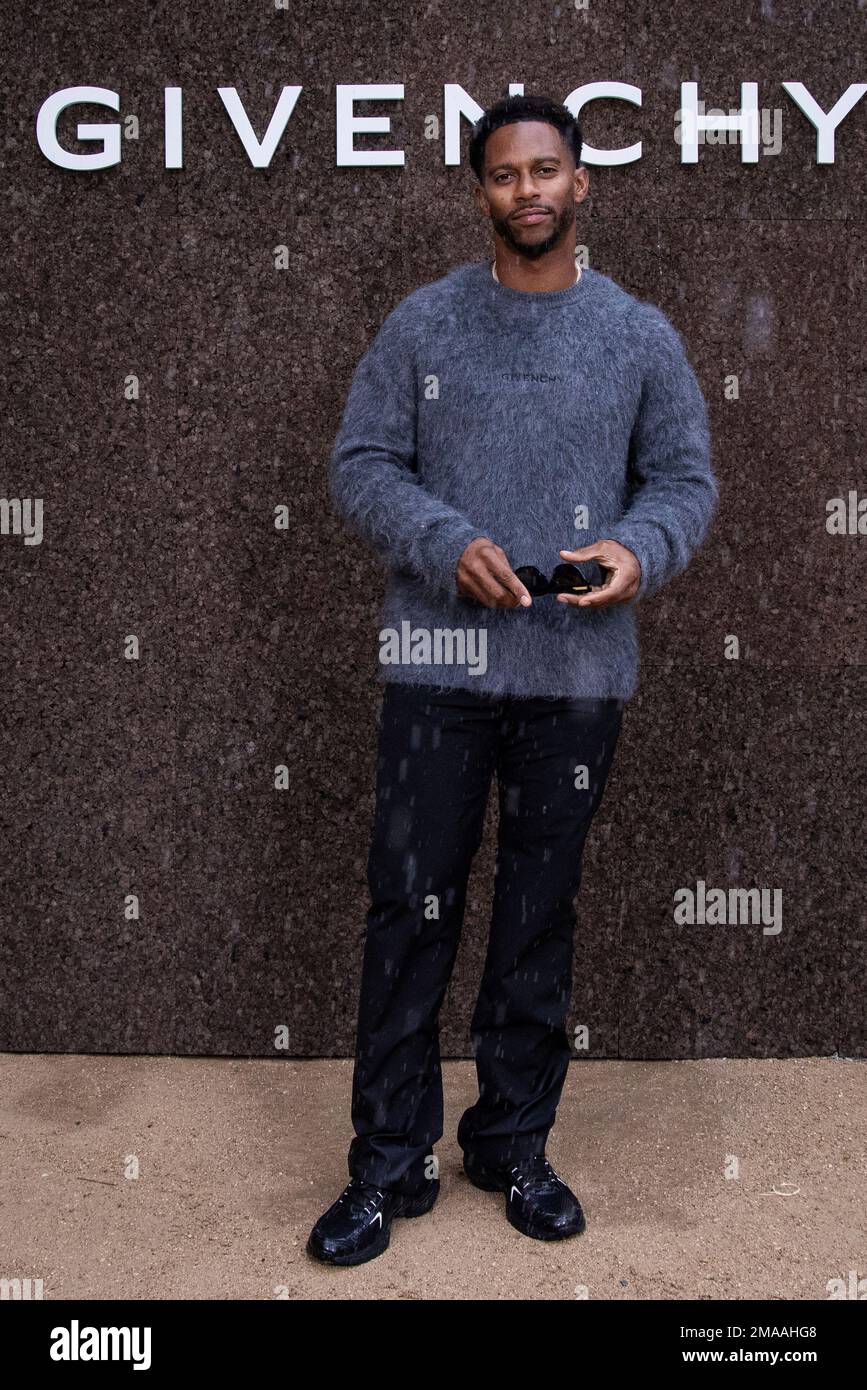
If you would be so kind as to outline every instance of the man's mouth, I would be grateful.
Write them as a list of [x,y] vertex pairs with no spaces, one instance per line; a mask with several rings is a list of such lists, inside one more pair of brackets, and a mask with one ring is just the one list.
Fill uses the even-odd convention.
[[514,214],[512,220],[525,224],[532,224],[542,220],[551,215],[547,212],[539,209],[533,209]]

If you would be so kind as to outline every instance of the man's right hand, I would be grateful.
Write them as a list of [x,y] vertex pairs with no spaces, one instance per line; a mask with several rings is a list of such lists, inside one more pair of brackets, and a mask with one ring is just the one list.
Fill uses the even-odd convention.
[[464,549],[456,568],[456,578],[460,592],[491,608],[513,608],[519,606],[530,606],[532,602],[529,592],[513,572],[503,549],[486,538],[477,538]]

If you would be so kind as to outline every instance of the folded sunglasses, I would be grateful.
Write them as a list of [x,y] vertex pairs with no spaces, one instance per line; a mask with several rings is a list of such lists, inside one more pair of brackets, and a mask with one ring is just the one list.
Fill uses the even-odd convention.
[[590,592],[592,588],[602,586],[605,581],[604,573],[596,561],[588,560],[578,564],[571,562],[557,564],[549,580],[536,566],[522,566],[514,569],[514,573],[527,589],[531,596],[562,593],[575,594]]

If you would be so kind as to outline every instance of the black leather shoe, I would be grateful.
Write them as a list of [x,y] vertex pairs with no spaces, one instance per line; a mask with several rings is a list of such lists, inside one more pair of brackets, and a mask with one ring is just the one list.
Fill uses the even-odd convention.
[[507,1193],[506,1212],[508,1221],[520,1232],[532,1238],[544,1240],[563,1239],[583,1232],[587,1224],[579,1201],[557,1174],[546,1157],[541,1154],[522,1161],[511,1169],[491,1167],[465,1154],[463,1164],[467,1176],[474,1185],[484,1190],[501,1190]]
[[383,1189],[357,1178],[352,1178],[342,1194],[317,1221],[307,1241],[307,1251],[318,1260],[337,1265],[356,1265],[372,1259],[383,1253],[389,1244],[391,1221],[396,1216],[414,1217],[430,1211],[439,1194],[440,1179],[431,1179],[418,1195],[410,1195],[387,1188]]

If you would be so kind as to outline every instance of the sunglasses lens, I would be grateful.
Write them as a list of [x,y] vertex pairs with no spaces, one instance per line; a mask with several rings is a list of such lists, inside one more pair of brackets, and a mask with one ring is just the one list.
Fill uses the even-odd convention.
[[549,591],[546,579],[535,566],[524,566],[514,570],[515,575],[524,585],[530,594],[543,594]]
[[556,567],[553,574],[552,583],[557,592],[576,593],[588,593],[591,587],[578,567],[570,562],[565,562]]
[[582,561],[580,567],[584,581],[592,587],[600,587],[604,585],[606,580],[606,572],[597,561],[593,559]]

